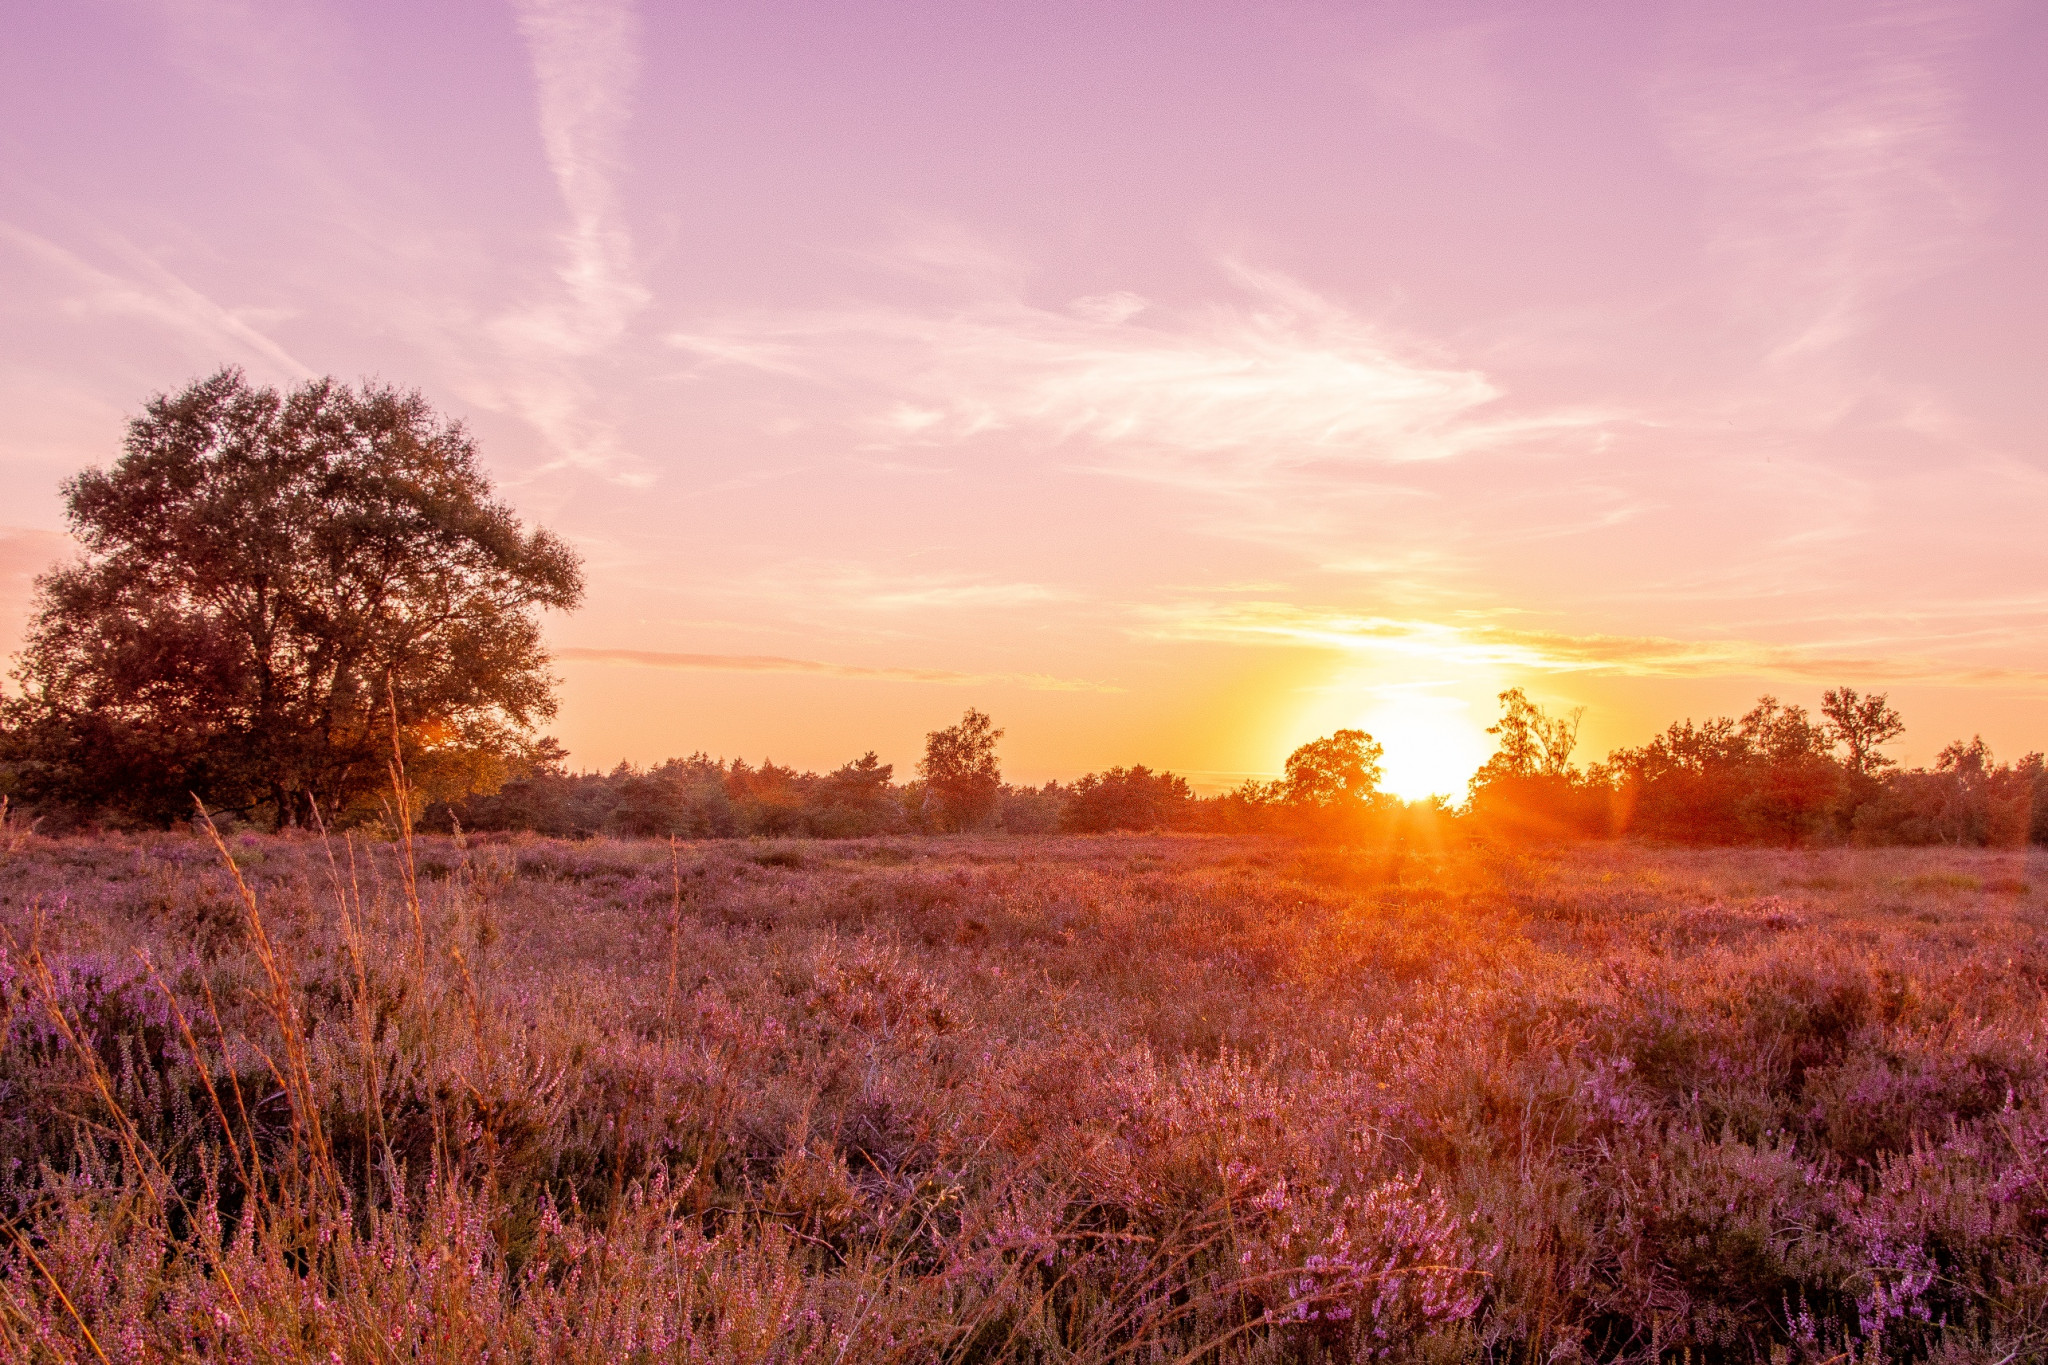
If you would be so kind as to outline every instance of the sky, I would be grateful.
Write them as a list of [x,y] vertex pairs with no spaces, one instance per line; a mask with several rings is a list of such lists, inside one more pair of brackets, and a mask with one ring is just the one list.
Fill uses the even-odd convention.
[[1829,685],[1887,691],[1906,717],[1905,762],[1978,732],[2005,758],[2048,745],[2048,313],[2047,8],[2008,3],[1041,3],[195,0],[10,4],[0,59],[0,650],[17,647],[37,573],[68,556],[61,481],[112,459],[145,401],[229,364],[278,386],[325,374],[413,386],[473,432],[503,497],[586,556],[587,604],[546,624],[562,686],[554,731],[580,768],[701,751],[826,769],[873,748],[908,774],[927,732],[978,706],[1003,725],[1005,774],[1032,783],[1140,761],[1214,790],[1278,771],[1291,747],[1346,725],[1380,738],[1393,790],[1461,792],[1506,686],[1583,717],[1581,758],[1643,742],[1674,718],[1742,713],[1763,692],[1812,707]]

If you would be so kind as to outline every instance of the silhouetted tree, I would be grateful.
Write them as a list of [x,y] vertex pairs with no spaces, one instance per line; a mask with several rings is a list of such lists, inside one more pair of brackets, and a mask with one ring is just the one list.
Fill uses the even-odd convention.
[[1874,777],[1895,765],[1895,760],[1878,752],[1879,747],[1899,737],[1905,729],[1902,717],[1889,706],[1887,694],[1874,694],[1862,698],[1853,687],[1826,690],[1823,696],[1822,713],[1830,742],[1847,750],[1845,765],[1850,773],[1859,777]]
[[1608,803],[1604,777],[1590,780],[1571,765],[1584,708],[1553,718],[1517,687],[1500,692],[1501,716],[1486,732],[1498,737],[1495,753],[1475,772],[1468,785],[1468,810],[1482,821],[1519,833],[1549,837],[1606,832]]
[[1615,750],[1605,765],[1617,789],[1617,800],[1630,831],[1692,843],[1713,844],[1740,842],[1745,835],[1738,812],[1744,791],[1748,751],[1733,718],[1720,717],[1696,724],[1690,719],[1672,723],[1645,746]]
[[1832,756],[1833,744],[1825,727],[1813,722],[1803,707],[1785,704],[1766,694],[1739,721],[1722,716],[1696,725],[1690,719],[1674,724],[1643,748],[1617,750],[1606,765],[1617,783],[1617,801],[1633,831],[1691,843],[1798,842],[1840,835],[1835,818],[1843,791],[1844,771]]
[[1007,834],[1050,834],[1058,831],[1069,800],[1069,792],[1056,781],[1049,781],[1038,787],[1021,787],[1004,784],[997,801],[996,818],[999,827]]
[[1141,764],[1126,768],[1114,767],[1103,773],[1086,775],[1072,783],[1060,823],[1062,829],[1074,832],[1103,832],[1111,830],[1147,830],[1178,825],[1184,820],[1193,796],[1186,779],[1169,772],[1156,773]]
[[[575,801],[575,823],[578,833],[601,832],[632,837],[709,837],[735,834],[745,827],[745,815],[735,810],[725,765],[701,753],[668,761],[644,771],[623,763],[604,779],[566,778],[568,792],[582,798]],[[462,820],[468,828],[493,828],[492,813],[520,784],[508,784],[506,792],[465,803],[469,812]]]
[[812,791],[814,810],[812,822],[816,832],[827,837],[885,832],[903,821],[902,809],[894,798],[893,765],[880,762],[873,750],[815,781]]
[[1802,706],[1780,703],[1767,694],[1743,717],[1737,733],[1747,748],[1746,789],[1740,805],[1741,819],[1750,838],[1794,844],[1820,834],[1841,792],[1844,772],[1831,756],[1834,745],[1825,726],[1814,723]]
[[1217,832],[1245,834],[1273,831],[1287,823],[1286,814],[1293,809],[1286,802],[1287,787],[1284,781],[1247,779],[1234,789],[1214,797],[1198,800],[1189,811],[1189,823],[1196,827]]
[[970,708],[956,726],[928,733],[925,756],[918,766],[924,784],[924,816],[933,827],[954,832],[975,828],[986,822],[994,811],[1003,786],[995,748],[1004,731],[994,728],[990,716]]
[[759,769],[753,767],[736,758],[727,770],[726,789],[744,827],[754,833],[769,835],[796,835],[804,832],[806,801],[818,779],[765,758]]
[[2015,764],[1997,764],[1981,737],[1949,744],[1940,752],[1932,769],[1894,770],[1886,773],[1877,792],[1857,809],[1853,831],[1858,842],[2008,846],[2048,841],[2048,767],[2040,753],[2028,753]]
[[1340,729],[1330,736],[1313,740],[1292,752],[1286,761],[1284,783],[1289,802],[1333,812],[1363,810],[1373,803],[1382,774],[1383,747],[1369,734],[1357,729]]
[[128,429],[124,455],[110,470],[88,470],[65,484],[68,517],[85,557],[38,580],[39,603],[16,674],[23,691],[4,705],[8,750],[24,785],[35,795],[160,821],[189,812],[192,792],[214,806],[291,821],[308,795],[330,813],[384,780],[395,723],[415,777],[437,774],[453,790],[488,784],[522,758],[547,758],[532,730],[555,709],[535,608],[574,608],[582,593],[578,556],[546,530],[528,531],[493,495],[465,429],[439,417],[417,393],[319,380],[281,394],[226,369],[173,395],[155,397]]
[[1519,687],[1500,692],[1501,718],[1485,732],[1498,737],[1496,751],[1472,779],[1476,787],[1501,778],[1559,777],[1570,773],[1570,759],[1576,745],[1583,708],[1576,709],[1567,717],[1552,718],[1528,698]]

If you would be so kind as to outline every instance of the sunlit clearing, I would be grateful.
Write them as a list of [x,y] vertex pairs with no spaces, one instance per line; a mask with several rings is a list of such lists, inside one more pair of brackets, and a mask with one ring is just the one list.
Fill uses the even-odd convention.
[[1384,748],[1382,789],[1409,801],[1437,794],[1460,799],[1472,773],[1490,754],[1493,743],[1466,703],[1454,698],[1403,693],[1380,703],[1362,717],[1362,724]]

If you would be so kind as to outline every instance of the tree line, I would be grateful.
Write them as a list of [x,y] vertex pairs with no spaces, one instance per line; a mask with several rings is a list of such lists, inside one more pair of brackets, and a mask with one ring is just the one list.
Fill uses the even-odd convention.
[[644,768],[623,763],[610,772],[573,774],[556,765],[508,781],[495,791],[436,804],[423,817],[428,825],[477,831],[528,830],[549,835],[700,838],[754,836],[853,837],[898,833],[1000,832],[1022,834],[1165,830],[1355,834],[1358,819],[1391,813],[1400,804],[1378,792],[1380,748],[1369,736],[1351,729],[1301,747],[1290,760],[1284,780],[1251,784],[1223,797],[1197,798],[1185,777],[1136,764],[1036,786],[1004,783],[996,746],[1003,734],[985,713],[969,708],[958,724],[928,733],[923,759],[904,783],[871,751],[827,773],[801,771],[764,760],[759,766],[697,754]]
[[1279,835],[1359,842],[1413,833],[1421,822],[1449,833],[1527,840],[1636,838],[1697,845],[1939,844],[1992,847],[2048,842],[2048,766],[2039,753],[1999,764],[1980,739],[1949,744],[1930,767],[1905,769],[1880,750],[1903,733],[1903,722],[1886,697],[1845,687],[1825,692],[1819,717],[1767,695],[1740,718],[1678,721],[1640,747],[1618,749],[1601,762],[1575,765],[1579,716],[1550,716],[1517,688],[1501,693],[1495,752],[1472,778],[1464,801],[1404,802],[1380,790],[1382,748],[1369,734],[1351,729],[1309,742],[1289,755],[1284,776],[1198,797],[1183,776],[1134,764],[1035,787],[1002,782],[995,746],[1002,733],[978,710],[927,738],[926,756],[904,783],[872,751],[826,774],[694,755],[646,768],[623,764],[609,773],[572,774],[558,766],[514,778],[492,793],[440,804],[428,812],[429,825],[581,837],[832,837],[975,831],[1021,834],[1168,831]]
[[994,831],[1033,833],[1183,826],[1178,809],[1192,799],[1184,779],[1144,768],[1116,769],[1068,785],[1016,786],[1003,781],[995,745],[1002,735],[986,714],[970,708],[958,724],[928,734],[925,755],[906,782],[871,751],[826,773],[803,771],[766,760],[757,765],[696,754],[643,768],[623,763],[608,773],[571,773],[556,765],[508,781],[495,791],[438,803],[423,814],[426,825],[480,831],[523,830],[563,837],[589,836],[714,838],[756,836],[831,838],[892,834]]
[[1535,837],[1640,837],[1700,845],[1935,844],[1994,846],[2048,843],[2048,763],[2039,751],[1998,763],[1980,737],[1945,745],[1931,767],[1905,769],[1881,750],[1904,734],[1904,721],[1885,696],[1843,687],[1824,691],[1819,715],[1766,694],[1744,716],[1674,722],[1648,742],[1582,767],[1574,764],[1579,716],[1551,716],[1517,688],[1501,693],[1496,752],[1471,780],[1464,815],[1484,828]]
[[1427,818],[1517,837],[1646,837],[1695,843],[1879,842],[1993,844],[2048,841],[2048,772],[2039,753],[2000,765],[1979,740],[1948,746],[1931,769],[1902,770],[1882,751],[1904,728],[1885,696],[1829,690],[1817,717],[1767,695],[1743,717],[1677,722],[1646,744],[1576,767],[1578,715],[1551,717],[1518,689],[1502,693],[1497,751],[1473,778],[1463,806],[1409,807],[1380,791],[1382,747],[1366,732],[1347,728],[1299,747],[1280,778],[1197,799],[1184,777],[1134,764],[1032,788],[1003,781],[993,720],[977,709],[930,735],[915,773],[903,781],[871,751],[825,774],[693,755],[648,768],[575,775],[541,726],[556,710],[538,613],[575,608],[583,593],[580,557],[552,532],[527,528],[494,495],[467,430],[437,414],[417,392],[321,379],[281,393],[228,369],[147,403],[111,469],[81,472],[64,486],[68,521],[85,554],[39,579],[35,614],[0,710],[0,813],[25,812],[49,829],[162,826],[192,817],[194,806],[270,828],[357,823],[391,817],[384,795],[402,783],[431,824],[564,835],[832,837],[900,832],[1201,830],[1361,839]]

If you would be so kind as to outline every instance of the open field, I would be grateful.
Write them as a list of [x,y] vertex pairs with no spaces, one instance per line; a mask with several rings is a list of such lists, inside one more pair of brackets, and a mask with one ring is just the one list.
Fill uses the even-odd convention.
[[2021,1361],[2048,1356],[2048,1113],[2043,1090],[2048,862],[2028,852],[1894,850],[1674,852],[1615,846],[1353,850],[1192,837],[668,843],[419,840],[414,895],[400,847],[247,835],[230,840],[257,913],[203,839],[152,836],[25,842],[0,863],[5,1043],[0,1055],[0,1353],[10,1359],[287,1361],[1656,1359]]

